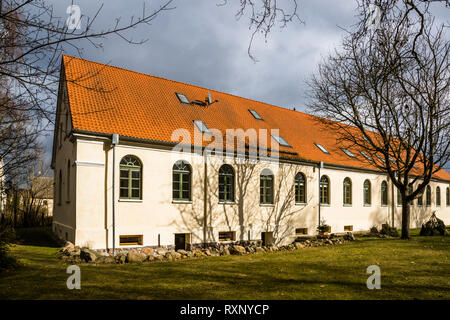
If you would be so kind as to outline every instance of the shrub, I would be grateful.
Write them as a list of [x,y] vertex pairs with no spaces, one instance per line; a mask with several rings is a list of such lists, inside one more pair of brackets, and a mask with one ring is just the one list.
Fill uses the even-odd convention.
[[17,264],[16,260],[12,257],[8,255],[9,247],[10,243],[15,239],[15,235],[14,230],[10,227],[4,227],[0,226],[0,271],[11,268],[15,267]]
[[317,228],[317,230],[319,233],[330,232],[331,228],[331,226],[327,225],[325,220],[323,219],[322,219],[320,224]]
[[435,212],[433,212],[433,213],[429,220],[424,224],[423,223],[421,228],[420,235],[421,236],[426,236],[441,235],[445,235],[447,234],[446,229],[444,222],[436,217]]
[[399,237],[399,235],[398,231],[395,227],[391,227],[387,224],[383,224],[380,233],[381,234],[393,237]]
[[377,226],[374,226],[370,228],[370,233],[378,234],[379,231],[378,230]]

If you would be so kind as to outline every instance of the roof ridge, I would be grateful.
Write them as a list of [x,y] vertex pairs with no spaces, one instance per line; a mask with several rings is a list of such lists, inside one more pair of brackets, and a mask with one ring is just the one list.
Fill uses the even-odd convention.
[[193,87],[211,91],[246,100],[267,105],[268,106],[279,108],[285,111],[289,111],[299,113],[303,116],[308,116],[310,117],[321,118],[314,115],[304,112],[290,109],[276,105],[261,101],[244,97],[229,93],[196,85],[189,83],[179,81],[166,78],[145,73],[133,70],[127,69],[123,67],[102,63],[95,61],[84,59],[85,58],[70,56],[72,55],[63,54],[63,56],[81,60],[100,65],[114,68],[134,73],[141,75],[163,80],[172,82]]

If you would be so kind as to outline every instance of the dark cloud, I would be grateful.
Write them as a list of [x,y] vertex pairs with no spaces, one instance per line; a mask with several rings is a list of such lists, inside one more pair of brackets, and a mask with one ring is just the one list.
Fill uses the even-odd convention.
[[[305,24],[294,21],[282,29],[275,27],[265,42],[262,36],[255,38],[252,50],[259,62],[255,63],[247,56],[247,49],[251,34],[246,17],[237,21],[235,15],[238,9],[238,1],[229,1],[226,6],[216,6],[223,1],[205,0],[180,0],[172,2],[176,9],[162,13],[148,26],[141,26],[125,34],[135,40],[150,39],[143,45],[130,45],[119,38],[112,36],[105,40],[103,49],[96,49],[87,42],[82,42],[78,45],[83,48],[83,58],[110,64],[141,72],[201,86],[289,108],[296,107],[297,110],[305,110],[305,88],[304,80],[315,71],[318,62],[338,44],[344,32],[339,27],[349,27],[356,22],[356,1],[328,0],[299,0],[299,15]],[[97,30],[114,25],[114,17],[122,17],[123,22],[127,22],[131,15],[140,15],[143,1],[107,0],[95,24]],[[83,15],[92,16],[102,3],[98,1],[85,0],[74,2],[80,6]],[[72,1],[53,0],[56,12],[62,17],[66,17],[66,8]],[[147,9],[155,9],[162,1],[146,1]]]

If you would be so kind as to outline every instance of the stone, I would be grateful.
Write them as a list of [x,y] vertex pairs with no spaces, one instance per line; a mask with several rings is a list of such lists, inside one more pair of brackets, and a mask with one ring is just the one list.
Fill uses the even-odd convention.
[[154,260],[157,261],[163,261],[164,259],[164,257],[160,255],[158,255],[154,257]]
[[152,261],[156,258],[152,255],[151,255],[147,256],[146,262],[147,261]]
[[182,258],[182,254],[181,254],[177,252],[172,252],[172,257],[175,259],[180,259]]
[[347,232],[347,233],[344,237],[345,240],[351,241],[355,241],[355,238],[352,232]]
[[164,256],[165,259],[169,261],[172,261],[174,259],[171,252],[167,252]]
[[295,242],[294,245],[296,249],[301,249],[305,246],[303,244],[299,242]]
[[72,249],[74,248],[74,244],[69,241],[66,241],[64,245],[64,248],[68,248]]
[[147,256],[149,256],[153,255],[153,250],[154,252],[153,248],[147,247],[145,248],[144,248],[140,251]]
[[164,256],[165,256],[165,255],[167,252],[167,250],[163,248],[160,248],[156,249],[156,251],[159,255]]
[[180,249],[176,251],[182,255],[187,255],[187,251],[182,249]]
[[238,245],[234,245],[230,247],[230,253],[233,254],[238,255],[242,255],[246,253],[246,249],[243,247]]
[[228,248],[224,248],[220,253],[220,255],[225,256],[230,255],[230,252]]
[[126,254],[122,253],[119,253],[119,254],[115,256],[115,259],[116,263],[123,264],[126,262],[126,256],[127,258]]
[[190,258],[194,257],[194,253],[191,251],[187,251],[186,255],[189,259]]
[[203,257],[206,255],[201,251],[198,250],[194,252],[194,257]]
[[80,256],[81,252],[81,250],[73,250],[69,252],[69,255],[73,257],[76,256]]
[[138,252],[131,250],[133,251],[129,251],[126,257],[126,262],[131,263],[140,263],[144,261],[147,257],[146,255],[140,252]]
[[100,256],[100,257],[96,259],[95,263],[108,264],[112,264],[116,262],[117,261],[113,258],[115,257],[109,256]]
[[97,258],[96,254],[91,251],[87,248],[82,248],[80,252],[80,258],[86,262],[94,262]]
[[102,257],[109,257],[110,256],[108,252],[106,252],[102,251],[102,253],[101,251],[99,255]]
[[255,250],[256,253],[263,253],[266,251],[261,247],[256,247]]

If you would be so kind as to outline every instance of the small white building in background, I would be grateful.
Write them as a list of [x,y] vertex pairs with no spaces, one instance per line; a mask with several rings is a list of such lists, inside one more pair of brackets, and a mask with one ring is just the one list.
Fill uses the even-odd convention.
[[[98,249],[143,246],[169,246],[184,247],[188,244],[252,240],[291,242],[300,234],[315,235],[320,216],[331,227],[331,232],[360,231],[387,223],[400,228],[401,208],[398,203],[396,191],[386,175],[374,169],[357,150],[342,150],[331,133],[320,126],[313,116],[220,92],[67,56],[63,56],[54,139],[52,165],[55,175],[53,229],[58,236],[79,245]],[[434,213],[450,225],[450,174],[442,170],[435,174],[420,204],[417,198],[411,207],[411,227],[418,227]],[[228,129],[241,129],[247,136],[244,146],[232,150],[266,152],[267,156],[252,162],[231,155],[223,157],[216,153],[205,155],[200,146],[224,146]],[[113,145],[113,134],[118,134],[118,143]],[[258,141],[252,140],[252,133],[257,133]],[[181,151],[178,144],[181,140],[185,143]],[[221,133],[225,141],[218,139]]]

